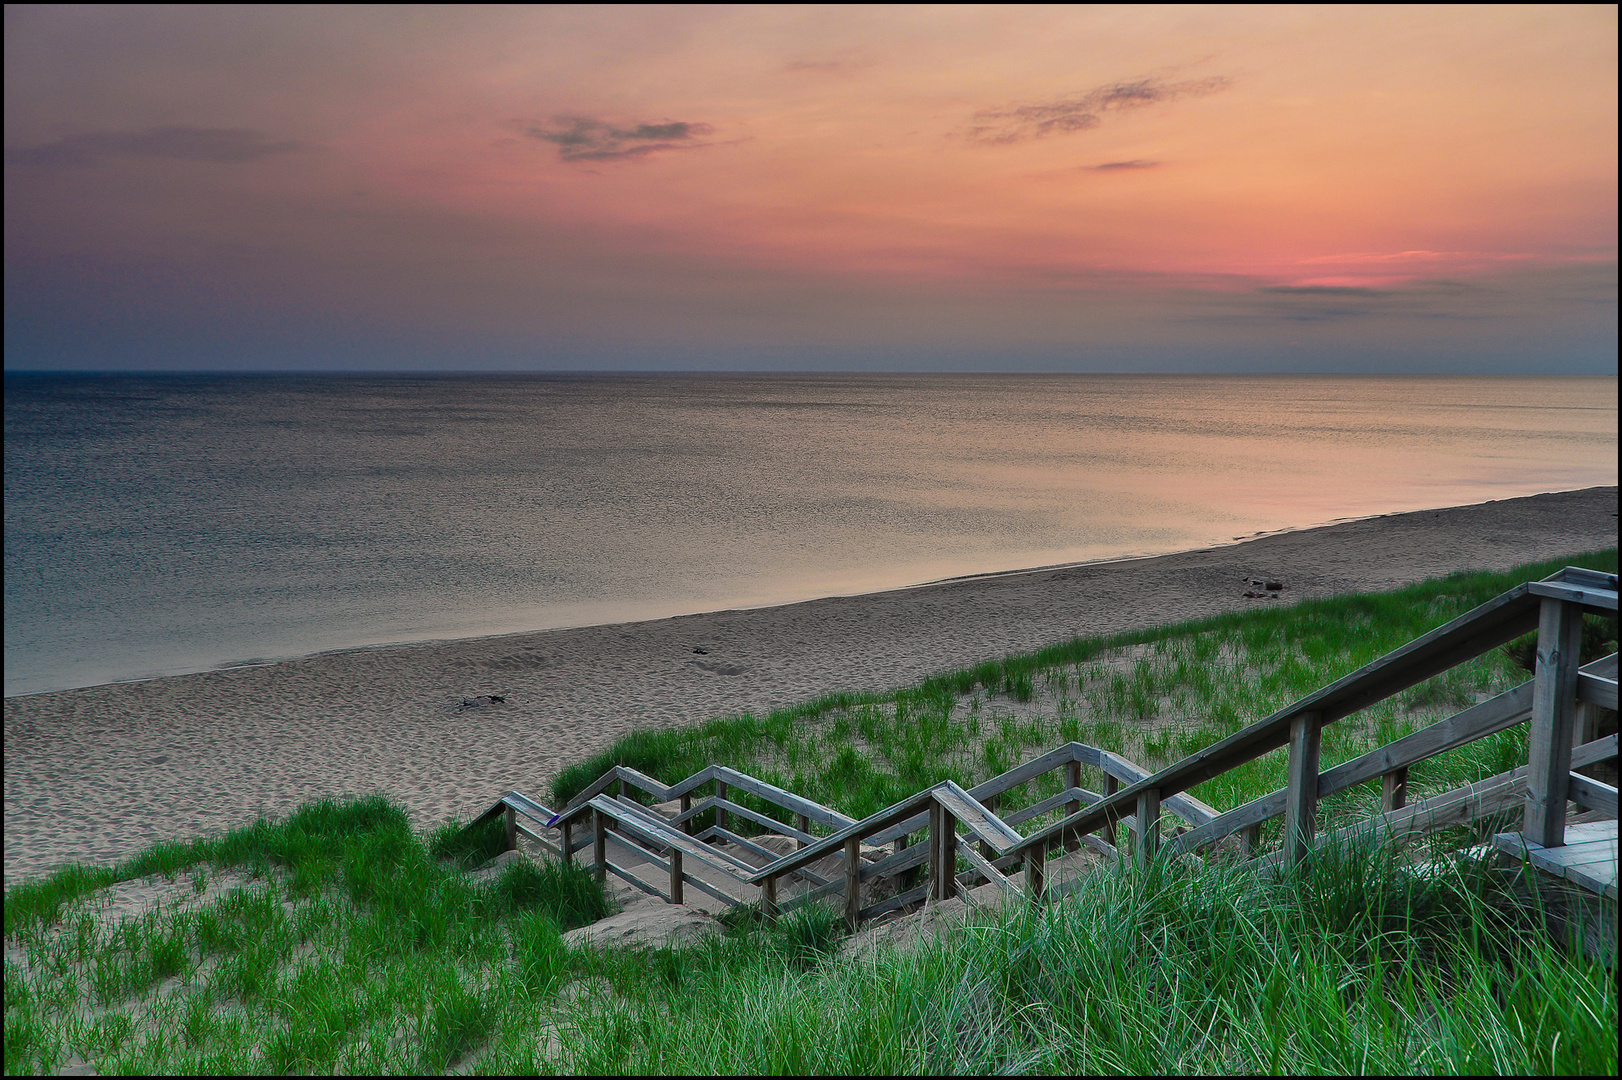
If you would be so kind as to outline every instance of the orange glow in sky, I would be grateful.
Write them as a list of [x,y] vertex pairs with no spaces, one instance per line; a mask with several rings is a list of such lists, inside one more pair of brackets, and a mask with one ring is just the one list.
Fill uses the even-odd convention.
[[[533,366],[657,366],[661,349],[691,365],[791,366],[822,350],[843,365],[945,342],[1016,353],[1039,365],[1126,366],[1162,347],[1196,368],[1200,344],[1283,368],[1356,366],[1359,332],[1386,358],[1406,339],[1446,354],[1435,319],[1455,320],[1461,352],[1517,334],[1529,369],[1563,349],[1573,370],[1616,370],[1617,16],[1616,7],[1328,8],[347,9],[61,9],[6,8],[7,366],[45,366],[49,350],[94,350],[141,333],[172,345],[253,325],[283,342],[294,325],[350,343],[333,364],[353,364],[360,341],[476,340]],[[1581,338],[1539,350],[1540,318]],[[1512,332],[1468,330],[1487,316],[1517,320]],[[85,338],[88,308],[101,311],[106,340]],[[480,366],[473,346],[445,366]]]

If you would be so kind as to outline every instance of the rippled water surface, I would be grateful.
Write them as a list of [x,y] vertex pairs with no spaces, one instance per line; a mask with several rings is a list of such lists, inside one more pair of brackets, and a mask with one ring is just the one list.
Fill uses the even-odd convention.
[[360,645],[626,620],[901,586],[947,576],[1190,548],[1328,520],[1617,482],[1617,379],[1009,376],[291,377],[7,376],[5,382],[5,694],[18,694]]

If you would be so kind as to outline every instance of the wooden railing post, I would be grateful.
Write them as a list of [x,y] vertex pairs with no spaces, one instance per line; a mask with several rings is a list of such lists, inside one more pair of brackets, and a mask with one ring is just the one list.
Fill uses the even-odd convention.
[[[1065,781],[1067,788],[1072,789],[1079,788],[1081,780],[1081,765],[1079,761],[1072,760],[1066,764]],[[1068,852],[1080,851],[1080,836],[1070,835],[1066,837],[1064,848]],[[1066,816],[1080,812],[1082,805],[1079,800],[1072,800],[1066,804],[1065,811]]]
[[763,883],[762,904],[763,916],[768,923],[775,921],[778,915],[777,892],[777,879],[774,875],[766,878]]
[[1308,711],[1300,714],[1291,719],[1284,835],[1285,862],[1293,866],[1302,859],[1310,848],[1315,833],[1322,718],[1321,713]]
[[1578,604],[1545,597],[1541,605],[1537,644],[1525,806],[1522,834],[1526,840],[1547,847],[1563,846],[1575,712],[1575,698],[1582,628],[1582,608]]
[[[988,841],[981,840],[979,844],[980,854],[988,860],[993,860],[998,856]],[[993,795],[982,801],[983,805],[995,815],[996,810],[997,797]]]
[[1406,803],[1409,769],[1405,767],[1383,775],[1382,780],[1382,796],[1381,805],[1383,811],[1389,812],[1402,808]]
[[1159,832],[1158,826],[1161,808],[1160,790],[1156,789],[1148,789],[1138,794],[1137,819],[1138,824],[1136,854],[1139,867],[1147,866],[1155,858],[1158,846]]
[[670,902],[674,904],[683,904],[683,853],[678,849],[672,847],[669,852],[670,872],[669,890]]
[[594,848],[595,870],[597,879],[600,884],[606,881],[607,868],[606,855],[606,847],[608,820],[606,815],[600,811],[594,811]]
[[505,851],[511,851],[517,849],[517,818],[515,809],[508,805],[505,809]]
[[853,835],[846,839],[844,848],[845,866],[845,919],[849,928],[854,930],[857,925],[860,909],[860,839]]
[[[1117,824],[1106,819],[1105,823],[1099,828],[1098,833],[1104,840],[1113,846],[1117,846],[1118,834]],[[1115,776],[1106,773],[1104,780],[1104,797],[1107,798],[1117,793],[1119,788],[1119,782]]]
[[1261,825],[1258,824],[1244,829],[1239,832],[1241,856],[1247,858],[1254,856],[1260,847]]
[[[718,799],[727,799],[729,794],[729,786],[725,782],[717,780],[715,784],[715,794]],[[725,829],[730,818],[726,810],[716,807],[716,826]]]
[[[805,814],[796,814],[796,827],[802,832],[810,834],[810,818]],[[801,840],[796,840],[796,850],[802,849],[807,845],[805,841]]]
[[1030,899],[1033,905],[1039,904],[1046,892],[1045,875],[1045,866],[1047,851],[1045,843],[1039,843],[1025,849],[1025,865],[1026,881]]
[[572,837],[573,825],[572,820],[562,823],[562,861],[566,865],[571,867],[574,863]]
[[955,897],[956,887],[955,875],[956,869],[956,821],[951,812],[936,802],[931,809],[931,866],[934,898],[938,901],[944,901]]
[[[680,798],[680,814],[684,815],[691,810],[692,801],[692,797],[690,792],[683,794]],[[681,831],[690,835],[692,832],[692,822],[690,818],[681,822],[680,827]]]

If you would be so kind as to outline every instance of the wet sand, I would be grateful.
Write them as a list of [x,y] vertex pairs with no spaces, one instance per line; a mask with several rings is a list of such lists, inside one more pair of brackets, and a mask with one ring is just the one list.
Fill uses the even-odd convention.
[[[382,792],[408,809],[419,828],[471,813],[513,787],[545,800],[548,782],[561,766],[602,749],[629,730],[691,723],[718,714],[772,709],[836,690],[885,690],[943,670],[1080,635],[1126,630],[1274,603],[1390,588],[1462,570],[1492,570],[1617,544],[1617,487],[1604,487],[1354,521],[1156,558],[1008,573],[873,594],[645,622],[328,653],[292,661],[6,699],[4,707],[4,873],[6,885],[72,860],[115,861],[161,839],[179,839],[247,823],[258,813],[282,814],[311,798]],[[1283,600],[1244,598],[1252,577],[1284,582]],[[493,694],[503,702],[464,705]]]

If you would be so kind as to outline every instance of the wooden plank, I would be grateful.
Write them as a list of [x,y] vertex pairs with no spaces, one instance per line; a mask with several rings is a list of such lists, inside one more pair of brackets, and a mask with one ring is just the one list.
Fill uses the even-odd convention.
[[1574,729],[1575,697],[1582,626],[1582,607],[1556,599],[1544,599],[1541,605],[1528,763],[1526,807],[1522,830],[1527,839],[1545,847],[1559,847],[1563,841]]
[[[1066,781],[1065,786],[1068,791],[1076,791],[1080,789],[1081,777],[1081,766],[1079,762],[1072,760],[1066,767]],[[1080,841],[1074,835],[1065,840],[1065,849],[1072,852],[1080,850]],[[1083,803],[1078,799],[1074,799],[1067,802],[1066,813],[1077,813],[1082,809]]]
[[[1342,842],[1366,832],[1378,832],[1396,844],[1440,827],[1467,822],[1475,818],[1508,809],[1520,803],[1523,797],[1526,767],[1523,766],[1430,798],[1390,814],[1379,814],[1356,824],[1339,829],[1325,838],[1325,842]],[[1577,747],[1572,754],[1573,768],[1579,768],[1617,756],[1618,736],[1613,734]],[[1263,862],[1277,860],[1276,853]]]
[[[813,840],[812,836],[763,814],[725,799],[712,797],[696,804],[689,813],[688,820],[709,809],[715,808],[724,810],[761,825],[779,834],[791,837],[805,844]],[[682,823],[682,817],[670,821],[673,826]]]
[[1617,788],[1573,772],[1568,779],[1568,794],[1571,800],[1586,808],[1607,812],[1614,817],[1618,812],[1618,792]]
[[1045,871],[1047,847],[1045,842],[1025,848],[1025,877],[1028,896],[1032,904],[1041,902],[1046,892]]
[[1618,592],[1618,575],[1580,567],[1567,566],[1545,581],[1559,581],[1572,585],[1597,590]]
[[768,922],[775,921],[778,915],[777,890],[777,878],[768,876],[761,885],[762,895],[762,911],[765,918]]
[[898,803],[883,809],[848,827],[821,838],[799,851],[762,870],[761,877],[769,870],[773,875],[791,871],[816,861],[828,854],[842,850],[847,832],[853,832],[861,839],[871,839],[889,827],[912,820],[934,803],[935,788],[930,788]]
[[860,839],[853,835],[847,838],[845,845],[845,917],[848,925],[853,931],[859,922],[860,902]]
[[929,818],[927,810],[908,819],[864,837],[865,842],[880,846],[927,827]]
[[597,881],[602,884],[606,879],[606,870],[607,866],[606,847],[608,816],[601,811],[594,811],[593,819],[594,823],[594,856]]
[[711,765],[696,772],[691,776],[670,786],[666,802],[688,794],[704,784],[713,780],[717,766]]
[[[1205,824],[1214,819],[1219,811],[1184,791],[1166,798],[1163,803],[1163,809],[1171,811],[1195,827]],[[1100,751],[1101,764],[1109,775],[1117,780],[1130,784],[1147,779],[1151,774],[1145,769],[1118,754],[1108,751]]]
[[926,883],[873,904],[859,912],[859,919],[864,922],[887,913],[927,899],[933,883]]
[[923,864],[930,860],[930,846],[927,840],[913,845],[873,863],[864,864],[861,872],[863,881],[888,877]]
[[1409,775],[1408,767],[1403,767],[1382,776],[1381,809],[1386,812],[1402,808],[1406,804]]
[[955,818],[977,838],[987,842],[1001,855],[1023,840],[1021,836],[976,799],[952,781],[948,780],[937,786],[936,799],[946,805]]
[[1570,603],[1599,611],[1617,612],[1618,608],[1618,593],[1613,590],[1594,589],[1562,582],[1544,581],[1530,583],[1529,590],[1534,596],[1559,602]]
[[1306,712],[1292,718],[1289,747],[1288,782],[1286,789],[1284,842],[1287,861],[1292,864],[1299,862],[1311,848],[1315,834],[1322,719],[1318,712]]
[[1076,759],[1076,747],[1081,747],[1080,743],[1069,743],[1052,750],[969,789],[968,794],[978,800],[1004,793],[1056,768],[1061,767]]
[[1577,699],[1614,711],[1618,710],[1618,680],[1614,677],[1609,678],[1580,671],[1576,691]]
[[[741,836],[730,831],[713,827],[706,831],[705,837],[719,836],[719,838],[764,858],[768,864],[781,858],[781,854],[770,849],[757,844],[748,838]],[[798,874],[817,883],[823,883],[827,880],[802,869]]]
[[814,801],[785,790],[754,777],[723,766],[714,766],[716,776],[733,786],[749,792],[769,802],[833,828],[842,829],[854,823],[854,819]]
[[1213,843],[1228,835],[1258,826],[1263,822],[1284,813],[1286,805],[1287,788],[1278,790],[1223,813],[1209,823],[1167,841],[1165,847],[1169,856],[1184,854]]
[[[726,782],[718,778],[714,785],[714,795],[718,803],[727,802],[729,787]],[[727,811],[719,806],[716,810],[716,825],[721,828],[727,828]]]
[[[1533,682],[1529,681],[1439,722],[1320,773],[1318,784],[1318,800],[1366,781],[1524,722],[1530,716]],[[1226,836],[1252,827],[1285,812],[1287,788],[1283,788],[1219,815],[1210,822],[1168,842],[1168,853],[1183,854],[1215,842]]]
[[752,875],[756,868],[743,861],[702,843],[697,839],[670,827],[666,822],[636,804],[620,803],[600,795],[594,798],[592,805],[619,822],[621,828],[663,848],[680,850],[715,870],[742,883],[753,883],[744,875]]
[[1046,799],[1002,816],[1004,823],[1012,827],[1051,811],[1068,803],[1074,803],[1080,806],[1089,805],[1099,800],[1102,796],[1084,789],[1072,787]]
[[1005,894],[1017,896],[1020,891],[1017,886],[974,849],[966,839],[959,839],[958,852],[966,858],[974,869],[989,882],[997,885],[999,890]]

